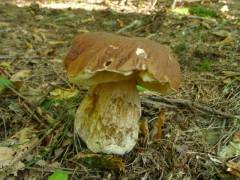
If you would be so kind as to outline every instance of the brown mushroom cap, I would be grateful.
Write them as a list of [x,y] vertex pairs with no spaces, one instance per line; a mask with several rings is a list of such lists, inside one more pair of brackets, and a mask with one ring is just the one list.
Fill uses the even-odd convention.
[[64,61],[70,81],[74,83],[89,86],[96,85],[100,83],[113,82],[134,78],[136,79],[138,84],[155,91],[163,92],[169,89],[176,89],[179,87],[181,76],[180,68],[178,63],[170,52],[169,48],[146,38],[128,37],[102,32],[91,32],[83,34],[76,37],[72,44],[71,48]]

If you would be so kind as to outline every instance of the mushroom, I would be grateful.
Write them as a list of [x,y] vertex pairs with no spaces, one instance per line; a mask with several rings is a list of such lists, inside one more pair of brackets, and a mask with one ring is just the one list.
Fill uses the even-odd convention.
[[67,71],[68,78],[72,83],[83,86],[88,87],[89,91],[81,103],[77,111],[74,124],[76,130],[80,137],[86,144],[89,149],[94,152],[101,152],[109,154],[117,154],[121,155],[132,150],[137,141],[139,129],[138,124],[141,114],[140,98],[136,89],[136,85],[138,84],[151,90],[163,93],[171,89],[176,90],[180,84],[181,74],[179,65],[168,48],[148,39],[135,37],[131,38],[104,32],[90,32],[77,36],[74,40],[70,49],[64,60],[64,64]]

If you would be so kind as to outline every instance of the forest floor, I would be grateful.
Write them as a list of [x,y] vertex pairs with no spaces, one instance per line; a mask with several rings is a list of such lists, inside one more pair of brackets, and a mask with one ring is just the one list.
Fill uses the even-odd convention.
[[[239,4],[212,3],[208,1],[204,3],[185,3],[177,4],[173,10],[167,0],[165,3],[157,3],[154,10],[150,11],[140,7],[123,8],[116,6],[112,2],[102,9],[96,7],[91,11],[84,9],[56,9],[44,8],[35,4],[28,6],[19,7],[13,4],[0,3],[0,179],[66,179],[67,175],[71,179],[170,179],[178,180],[203,179],[240,179],[240,27],[240,15]],[[142,117],[140,123],[142,130],[134,150],[123,156],[96,154],[89,152],[84,144],[74,133],[73,123],[75,112],[86,90],[74,86],[68,82],[62,62],[75,35],[90,31],[103,31],[116,33],[127,36],[147,37],[160,43],[170,46],[178,58],[183,74],[183,81],[180,90],[164,96],[153,96],[147,91],[140,92],[142,101]],[[153,131],[159,120],[164,121],[161,138],[153,136]]]

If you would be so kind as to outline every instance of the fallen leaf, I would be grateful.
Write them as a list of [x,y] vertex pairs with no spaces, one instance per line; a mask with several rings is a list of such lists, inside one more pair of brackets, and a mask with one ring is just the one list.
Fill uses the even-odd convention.
[[87,23],[96,21],[94,17],[92,15],[91,17],[81,20],[81,23]]
[[15,157],[17,152],[14,148],[4,147],[0,147],[0,174],[1,172],[4,173],[8,173],[6,172],[5,171],[5,167],[11,166],[11,170],[13,170],[10,172],[16,174],[18,170],[22,169],[22,168],[26,166],[20,161],[18,161],[14,164],[11,164],[11,163]]
[[13,86],[13,83],[9,80],[3,76],[0,75],[0,94],[6,89],[10,86]]
[[222,135],[222,133],[221,129],[205,129],[207,130],[203,130],[203,131],[205,135],[206,136],[204,136],[206,140],[206,141],[209,143],[207,144],[214,145],[218,142]]
[[15,152],[10,148],[8,147],[0,147],[0,167],[1,167],[5,164],[3,163],[7,161],[5,160],[8,160],[12,158]]
[[219,153],[219,156],[223,159],[227,159],[232,157],[239,156],[240,154],[240,142],[234,142],[230,141],[228,145],[223,147]]
[[64,147],[69,145],[73,142],[69,139],[70,138],[63,140],[62,146]]
[[41,167],[46,167],[48,163],[44,160],[40,160],[36,162],[36,165],[43,166]]
[[54,151],[55,158],[58,158],[64,151],[64,149],[63,148],[59,148],[55,150]]
[[56,99],[67,99],[77,96],[79,92],[77,89],[63,89],[57,88],[50,92],[50,96],[51,95]]
[[50,48],[50,47],[46,49],[41,51],[40,54],[42,56],[55,56],[56,50],[56,48],[52,47],[54,48]]
[[61,167],[61,163],[57,162],[53,162],[53,163],[46,165],[50,168],[60,168]]
[[240,72],[228,71],[222,71],[222,73],[226,76],[232,77],[233,76],[240,76]]
[[143,145],[146,145],[149,138],[149,132],[148,121],[146,120],[140,120],[139,125],[140,133],[143,137],[143,143],[142,141]]
[[189,9],[184,7],[177,7],[170,10],[175,14],[180,15],[186,15],[184,16],[189,15]]
[[38,43],[43,42],[43,40],[41,36],[35,33],[32,33],[32,37],[33,36],[35,42]]
[[0,67],[2,67],[8,70],[12,69],[11,68],[11,62],[7,61],[4,61],[0,63]]
[[3,76],[0,75],[0,86],[7,87],[12,86],[12,82]]
[[26,166],[22,163],[22,159],[26,158],[26,154],[25,154],[27,150],[35,145],[38,140],[37,135],[33,132],[35,131],[33,127],[27,127],[22,129],[15,134],[10,138],[7,139],[6,142],[11,142],[10,147],[0,147],[0,172],[6,173],[8,174],[12,173],[17,174],[18,170],[19,170]]
[[0,26],[1,28],[5,28],[10,26],[10,23],[4,22],[0,22]]
[[230,35],[228,36],[223,40],[219,42],[218,42],[214,45],[218,46],[223,45],[221,46],[226,45],[232,45],[235,41],[235,39],[231,36]]
[[45,96],[44,92],[45,93],[41,88],[33,88],[29,86],[22,86],[19,90],[20,93],[26,98],[29,103],[34,104],[39,104],[43,99],[44,95]]
[[30,42],[26,42],[25,45],[26,48],[28,49],[32,49],[33,47],[33,46]]
[[15,134],[13,135],[15,136],[10,137],[13,139],[14,138],[18,139],[18,144],[24,144],[28,142],[30,142],[34,135],[34,131],[33,127],[26,127],[22,129]]
[[161,139],[162,133],[162,129],[164,125],[165,119],[165,110],[161,110],[161,111],[158,118],[154,123],[153,128],[151,135],[152,140],[156,140]]
[[232,138],[234,142],[240,142],[240,131],[238,131],[234,133],[233,138]]
[[226,164],[227,168],[228,166],[227,171],[233,175],[234,175],[240,178],[240,164],[232,162],[227,162]]
[[211,33],[213,34],[220,37],[224,37],[224,38],[229,36],[229,32],[228,32],[224,30],[219,30],[221,31],[215,31]]
[[148,91],[147,90],[147,89],[139,85],[135,86],[137,87],[137,91],[140,92]]
[[48,180],[68,180],[68,173],[64,171],[60,170],[56,170],[52,175],[48,177]]
[[35,18],[37,20],[43,20],[45,18],[41,15],[36,15]]
[[21,70],[17,72],[13,75],[12,74],[11,80],[14,81],[22,81],[22,80],[27,78],[31,76],[32,72],[31,70]]
[[118,19],[117,20],[118,25],[121,29],[124,25],[124,22],[122,20]]

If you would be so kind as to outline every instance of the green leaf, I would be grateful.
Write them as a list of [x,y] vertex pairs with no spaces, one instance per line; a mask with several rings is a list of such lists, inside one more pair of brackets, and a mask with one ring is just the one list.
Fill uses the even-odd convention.
[[3,76],[0,75],[0,86],[5,87],[7,87],[12,86],[12,82],[11,81],[7,79]]
[[147,89],[139,85],[137,85],[137,91],[139,92],[143,92],[147,90]]
[[48,180],[68,180],[68,173],[64,171],[58,170],[56,170],[52,175],[48,177]]

